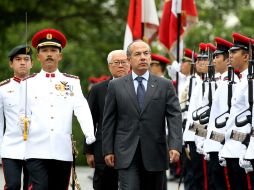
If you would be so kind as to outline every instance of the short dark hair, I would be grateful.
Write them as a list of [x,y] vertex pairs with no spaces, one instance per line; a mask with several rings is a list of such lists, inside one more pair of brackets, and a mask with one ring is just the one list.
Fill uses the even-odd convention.
[[137,42],[145,42],[143,43],[147,44],[147,45],[149,48],[150,53],[151,51],[149,44],[148,44],[144,41],[140,39],[136,40],[135,40],[129,44],[127,48],[127,52],[126,52],[128,59],[130,57],[132,52],[131,53],[131,49],[130,49],[133,44]]

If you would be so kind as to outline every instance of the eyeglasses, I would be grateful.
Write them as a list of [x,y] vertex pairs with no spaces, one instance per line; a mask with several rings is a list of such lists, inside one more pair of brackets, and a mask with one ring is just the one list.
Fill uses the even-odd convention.
[[120,66],[120,64],[123,66],[127,66],[128,64],[128,62],[126,61],[116,61],[109,63],[113,66]]
[[151,53],[149,52],[151,51],[146,51],[142,52],[137,52],[133,53],[133,56],[136,57],[141,57],[142,53],[145,57],[149,57]]

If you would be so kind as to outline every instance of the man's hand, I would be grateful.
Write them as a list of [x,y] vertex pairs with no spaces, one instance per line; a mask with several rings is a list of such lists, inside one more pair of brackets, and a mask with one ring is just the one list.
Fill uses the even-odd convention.
[[170,163],[174,163],[178,161],[179,161],[180,155],[180,153],[176,150],[171,150],[170,149],[169,154]]
[[95,166],[94,159],[94,155],[92,154],[86,154],[87,164],[90,166],[88,167],[94,168]]
[[104,159],[107,165],[107,166],[112,167],[114,167],[115,159],[115,158],[114,154],[110,154],[106,155]]

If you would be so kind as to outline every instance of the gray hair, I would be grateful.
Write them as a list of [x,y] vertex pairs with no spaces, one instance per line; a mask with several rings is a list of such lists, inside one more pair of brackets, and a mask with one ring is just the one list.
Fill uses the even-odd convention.
[[112,59],[113,55],[118,54],[122,54],[126,55],[125,51],[123,50],[114,50],[112,51],[108,54],[107,61],[109,65],[112,61]]
[[127,57],[130,57],[132,52],[131,51],[131,47],[134,43],[138,42],[142,42],[146,44],[147,44],[148,48],[149,46],[149,50],[151,53],[151,49],[149,45],[144,41],[140,39],[136,40],[135,40],[128,45],[127,50]]

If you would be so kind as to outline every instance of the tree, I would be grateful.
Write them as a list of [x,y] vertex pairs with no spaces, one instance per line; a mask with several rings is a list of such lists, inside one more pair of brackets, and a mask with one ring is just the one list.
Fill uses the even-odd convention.
[[[106,59],[108,52],[114,49],[119,49],[123,48],[123,42],[128,10],[129,1],[111,0],[65,0],[67,1],[56,0],[52,1],[48,0],[40,1],[42,0],[17,0],[13,1],[5,0],[0,0],[0,7],[1,16],[0,25],[0,81],[12,77],[12,73],[8,65],[8,60],[7,53],[15,46],[21,44],[31,44],[31,37],[39,30],[45,28],[53,28],[58,29],[66,35],[68,41],[67,46],[63,51],[64,57],[61,63],[61,71],[80,76],[82,86],[85,94],[87,91],[88,82],[87,80],[89,76],[99,76],[103,74],[108,74]],[[193,48],[197,51],[199,42],[213,42],[214,36],[220,36],[232,42],[231,33],[235,31],[249,36],[253,36],[254,32],[252,21],[254,17],[253,4],[253,0],[230,0],[196,0],[196,3],[199,15],[199,24],[190,31],[184,39],[187,47]],[[75,122],[75,127],[74,136],[78,138],[78,143],[79,151],[82,152],[82,138],[81,133]],[[32,72],[39,72],[39,65],[36,59],[36,51],[34,50],[34,58],[35,64]],[[156,0],[157,9],[162,10],[163,0]],[[238,19],[235,25],[229,26],[227,24],[233,17]],[[28,16],[28,32],[26,35],[25,13],[27,12]],[[78,164],[84,163],[84,157],[79,156]],[[159,51],[157,42],[153,47],[153,51]]]

